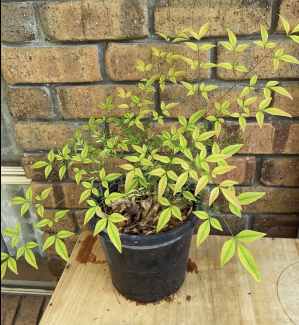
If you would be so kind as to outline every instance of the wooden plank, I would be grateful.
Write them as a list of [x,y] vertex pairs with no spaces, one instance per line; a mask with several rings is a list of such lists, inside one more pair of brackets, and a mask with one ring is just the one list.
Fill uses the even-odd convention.
[[[60,280],[41,321],[42,325],[72,324],[131,325],[192,325],[196,324],[247,325],[277,325],[298,324],[299,308],[296,308],[299,292],[299,281],[295,282],[298,276],[298,269],[290,268],[299,262],[299,241],[292,239],[263,239],[257,243],[250,244],[252,250],[262,271],[263,279],[261,283],[256,283],[243,269],[236,259],[231,262],[222,270],[219,266],[219,253],[225,237],[213,236],[199,249],[192,243],[190,258],[197,266],[199,272],[189,272],[183,286],[174,297],[155,304],[137,304],[124,298],[113,288],[110,277],[108,267],[98,240],[93,242],[85,238],[92,238],[90,232],[85,232],[75,247],[71,259],[70,264],[65,270]],[[291,276],[284,274],[288,268]],[[91,244],[88,249],[87,241]]]
[[37,324],[40,317],[41,311],[41,309],[43,305],[44,297],[42,296],[35,296],[27,295],[22,297],[21,302],[21,303],[14,325],[30,325]]
[[1,294],[1,325],[13,325],[14,320],[15,320],[18,308],[21,300],[21,296],[17,295],[7,295]]

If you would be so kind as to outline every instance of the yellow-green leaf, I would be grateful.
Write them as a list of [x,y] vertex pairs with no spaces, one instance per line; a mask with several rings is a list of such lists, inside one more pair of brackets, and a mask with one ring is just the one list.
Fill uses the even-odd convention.
[[199,246],[206,240],[209,235],[210,231],[210,225],[209,220],[206,220],[199,226],[197,234],[196,239],[197,246]]
[[238,199],[241,205],[248,205],[258,200],[264,196],[265,196],[265,192],[242,192],[238,197]]
[[64,260],[67,262],[68,262],[69,258],[67,249],[65,244],[64,241],[58,238],[56,238],[55,243],[55,250],[58,255]]
[[119,233],[118,229],[113,223],[108,220],[107,232],[110,240],[117,250],[121,253],[122,251],[122,247]]
[[221,250],[221,255],[220,259],[221,267],[222,267],[231,260],[231,259],[234,255],[236,250],[236,243],[234,238],[232,238],[224,242],[222,249]]
[[261,275],[253,256],[247,248],[239,243],[238,246],[238,254],[240,261],[243,266],[251,275],[255,280],[259,282],[261,279]]
[[240,232],[234,237],[240,241],[246,243],[250,243],[254,241],[264,237],[266,234],[264,233],[251,230],[244,230]]

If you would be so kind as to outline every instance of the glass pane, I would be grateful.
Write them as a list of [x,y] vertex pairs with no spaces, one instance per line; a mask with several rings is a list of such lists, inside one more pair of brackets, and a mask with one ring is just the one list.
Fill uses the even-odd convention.
[[1,78],[1,165],[6,164],[10,162],[20,162],[22,155],[22,151],[17,145],[15,139],[15,135],[13,122],[7,106],[5,98],[6,94],[6,87],[5,82]]
[[[31,240],[36,241],[39,243],[41,242],[42,232],[33,228],[32,223],[37,217],[30,211],[23,217],[20,216],[20,206],[13,206],[10,201],[13,196],[19,195],[23,196],[26,189],[27,185],[10,185],[1,184],[1,232],[5,245],[7,249],[10,254],[15,254],[15,249],[11,248],[10,243],[10,238],[4,235],[3,232],[5,228],[10,227],[15,228],[16,224],[19,223],[21,224],[21,240],[18,246],[20,246],[25,243]],[[41,253],[40,248],[37,252]]]

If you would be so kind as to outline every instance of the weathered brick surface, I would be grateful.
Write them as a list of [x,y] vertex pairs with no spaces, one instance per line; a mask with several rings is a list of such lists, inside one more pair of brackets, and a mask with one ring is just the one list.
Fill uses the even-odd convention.
[[[230,110],[232,112],[239,112],[240,109],[236,101],[241,92],[243,87],[230,85],[218,85],[219,88],[209,93],[209,99],[207,102],[201,95],[197,94],[193,96],[187,96],[188,91],[181,85],[178,84],[174,85],[167,85],[164,91],[162,91],[160,96],[161,100],[167,103],[174,102],[179,104],[170,110],[169,111],[171,117],[177,117],[181,115],[185,116],[189,116],[201,109],[207,108],[209,114],[215,114],[215,102],[222,102],[227,99],[231,103]],[[257,105],[260,101],[262,99],[261,92],[257,90],[257,91],[251,95],[258,97],[256,103],[257,104],[252,105],[251,115],[253,116],[257,109]],[[218,84],[210,82],[205,84]]]
[[138,38],[148,35],[147,24],[147,9],[145,0],[103,0],[105,1],[92,0],[78,1],[50,2],[42,3],[39,9],[42,23],[45,31],[49,39],[64,41],[98,40],[105,39],[115,39]]
[[240,131],[238,125],[229,123],[224,126],[224,132],[222,136],[222,144],[243,143],[244,146],[239,153],[264,154],[278,153],[299,154],[299,144],[298,140],[299,132],[299,123],[265,123],[262,129],[255,123],[248,123],[245,132]]
[[295,215],[283,215],[272,215],[254,216],[253,229],[257,231],[265,232],[270,237],[282,237],[295,238],[297,237],[297,233],[299,226],[299,215],[293,214]]
[[56,208],[77,209],[81,209],[86,207],[86,203],[79,204],[80,196],[84,188],[79,186],[75,183],[68,182],[62,183],[44,183],[32,182],[32,189],[34,193],[39,193],[43,190],[52,186],[53,190],[50,193],[48,197],[44,202],[44,206],[47,208]]
[[220,176],[217,179],[217,183],[219,183],[224,180],[229,179],[235,180],[236,181],[240,183],[238,184],[248,185],[253,183],[255,179],[256,167],[256,161],[255,157],[233,157],[227,160],[227,161],[230,165],[235,166],[237,167],[230,172]]
[[155,31],[173,36],[185,29],[190,27],[197,31],[204,23],[209,23],[210,31],[209,36],[220,36],[225,35],[227,27],[231,29],[238,34],[251,34],[259,31],[261,25],[270,26],[271,20],[271,1],[267,0],[263,1],[249,1],[235,0],[231,1],[219,0],[209,0],[211,1],[199,0],[195,1],[191,0],[159,0],[156,7],[155,14]]
[[[120,87],[135,94],[141,94],[137,87],[133,85],[97,85],[93,86],[60,87],[57,90],[60,102],[60,107],[64,118],[87,118],[91,117],[114,116],[121,116],[128,111],[128,109],[118,108],[117,105],[124,103],[128,103],[128,101],[117,97],[117,89]],[[112,96],[115,107],[110,111],[100,108],[100,104],[104,103],[108,96]],[[147,98],[153,100],[153,96]]]
[[[110,43],[106,51],[105,60],[107,72],[109,76],[112,80],[138,80],[144,78],[144,74],[136,70],[136,62],[138,59],[148,63],[153,62],[157,62],[155,57],[152,56],[151,48],[153,47],[160,48],[164,50],[183,55],[193,59],[197,58],[202,61],[203,62],[208,62],[209,60],[207,52],[201,52],[198,57],[194,53],[193,51],[182,45],[161,45],[164,43],[140,43],[136,44],[118,43]],[[181,62],[177,64],[177,70],[187,71],[186,76],[187,79],[204,78],[208,78],[208,69],[200,69],[200,72],[195,72],[191,70],[187,64]],[[160,71],[168,71],[170,66],[164,63],[159,66],[155,63],[154,67]]]
[[274,96],[273,106],[276,107],[280,108],[292,115],[292,117],[298,117],[299,115],[299,83],[296,82],[295,84],[291,84],[287,85],[282,84],[283,87],[286,88],[293,98],[293,100],[287,97],[276,94]]
[[35,24],[34,13],[32,3],[28,2],[12,3],[5,3],[1,2],[1,41],[10,42],[20,42],[31,41],[35,39],[36,23]]
[[[287,19],[290,24],[291,28],[293,28],[298,24],[299,10],[299,2],[296,0],[283,0],[281,1],[280,10],[280,15],[285,18]],[[277,30],[280,31],[284,31],[283,27],[281,23],[279,23],[278,26]]]
[[101,76],[99,64],[98,51],[97,47],[92,45],[78,46],[68,47],[64,46],[54,47],[4,47],[2,50],[1,60],[2,72],[5,79],[9,84],[24,83],[46,83],[69,82],[85,82],[101,80]]
[[7,94],[7,103],[11,113],[14,118],[21,119],[28,119],[41,118],[45,119],[53,116],[49,95],[45,88],[29,88],[9,88]]
[[294,158],[292,159],[283,158],[279,159],[274,159],[269,158],[264,160],[262,164],[261,178],[261,182],[265,185],[272,186],[299,186],[299,159]]
[[18,311],[17,317],[14,323],[16,325],[33,324],[37,324],[39,320],[40,312],[43,302],[43,297],[41,296],[31,296],[27,295],[29,296],[23,296],[21,300],[21,303],[20,308]]
[[[265,50],[259,47],[255,47],[249,42],[250,48],[238,56],[236,60],[237,62],[246,66],[250,73],[233,72],[232,70],[228,70],[221,68],[217,68],[217,74],[219,78],[227,80],[237,79],[249,79],[252,75],[257,74],[259,78],[265,79],[274,78],[297,78],[299,74],[299,65],[282,62],[279,66],[278,70],[274,71],[272,62],[273,50]],[[295,42],[284,40],[277,42],[279,47],[284,49],[286,53],[294,56],[298,58],[299,53],[298,46]],[[228,51],[219,44],[217,49],[218,55],[218,62],[233,62],[234,58],[232,53]],[[244,41],[239,44],[245,43]]]
[[20,146],[26,150],[46,150],[54,148],[58,148],[65,144],[73,134],[76,125],[60,122],[56,122],[52,124],[44,122],[19,122],[15,124],[16,132],[16,138],[17,142]]

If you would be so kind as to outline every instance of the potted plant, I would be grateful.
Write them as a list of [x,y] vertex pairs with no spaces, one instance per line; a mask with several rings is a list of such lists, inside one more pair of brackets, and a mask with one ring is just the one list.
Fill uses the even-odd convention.
[[[291,116],[287,113],[271,105],[273,95],[292,97],[277,81],[264,82],[258,85],[257,75],[235,59],[217,64],[203,62],[193,57],[173,52],[163,46],[152,50],[153,62],[137,61],[137,69],[146,76],[139,84],[136,93],[119,88],[117,102],[110,96],[99,108],[108,112],[107,117],[91,118],[86,125],[77,129],[74,135],[63,148],[48,153],[47,160],[35,162],[33,168],[44,168],[46,179],[55,168],[61,181],[70,173],[82,191],[79,202],[87,206],[83,223],[89,225],[95,236],[99,235],[109,264],[113,283],[122,294],[131,299],[146,302],[158,300],[175,292],[184,282],[191,238],[195,228],[198,247],[205,241],[213,229],[222,231],[227,222],[221,214],[214,214],[214,208],[219,200],[226,203],[230,212],[238,218],[242,218],[242,207],[263,197],[265,193],[257,192],[236,193],[237,182],[224,176],[236,167],[230,164],[230,158],[242,148],[241,143],[225,144],[223,129],[225,118],[236,119],[242,132],[246,129],[246,119],[255,116],[259,126],[263,126],[264,117],[270,115]],[[210,82],[186,82],[186,73],[215,67],[248,76],[249,83],[241,89],[235,105],[231,105],[229,91],[218,97],[212,110],[209,104],[210,97],[217,91],[218,86]],[[258,282],[262,277],[247,244],[264,236],[264,233],[245,229],[227,239],[222,247],[220,261],[222,267],[235,255],[239,256],[241,264]],[[204,103],[190,116],[181,115],[174,122],[171,111],[177,108],[180,102],[164,102],[157,108],[152,98],[166,89],[168,83],[181,84],[185,89],[187,96],[200,96]],[[21,205],[21,215],[25,215],[29,209],[35,208],[38,219],[34,227],[41,229],[52,227],[66,216],[68,210],[57,211],[53,219],[45,218],[43,202],[53,189],[49,188],[34,196],[30,187],[24,197],[14,197],[11,203]],[[16,248],[16,257],[2,252],[1,273],[3,277],[8,268],[17,274],[16,261],[23,257],[30,265],[37,268],[34,251],[38,244],[32,241],[19,245],[20,226],[4,230],[5,235],[11,237],[11,245]],[[261,40],[252,42],[251,46],[261,47],[265,52],[265,57],[272,53],[274,69],[278,69],[281,63],[299,64],[298,59],[284,52],[279,43],[269,40],[267,30],[261,25]],[[199,31],[186,30],[173,39],[160,34],[167,42],[181,43],[196,54],[209,50],[216,45],[200,41],[208,32],[208,25],[203,25]],[[68,262],[68,253],[64,241],[74,234],[67,230],[60,230],[48,237],[41,248],[45,251],[53,246],[60,257]],[[239,43],[233,32],[228,29],[228,41],[219,42],[235,58],[248,50],[248,43]],[[292,31],[286,20],[281,18],[288,37],[298,44],[298,25]],[[107,166],[115,158],[119,159],[118,172],[109,172]],[[125,111],[119,116],[114,116],[115,109]],[[262,88],[262,94],[257,97],[255,91]],[[261,61],[254,67],[256,72]]]

